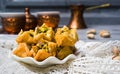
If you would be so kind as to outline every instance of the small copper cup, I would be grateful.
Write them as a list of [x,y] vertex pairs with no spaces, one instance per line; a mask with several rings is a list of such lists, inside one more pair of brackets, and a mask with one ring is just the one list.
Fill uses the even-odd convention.
[[53,28],[53,29],[57,28],[60,20],[60,14],[59,16],[60,12],[56,11],[50,11],[48,12],[38,12],[37,15],[38,26],[40,26],[44,23],[48,26]]
[[3,29],[3,30],[9,34],[16,34],[20,32],[20,30],[24,28],[25,22],[25,17],[24,13],[3,13],[1,16],[1,21]]

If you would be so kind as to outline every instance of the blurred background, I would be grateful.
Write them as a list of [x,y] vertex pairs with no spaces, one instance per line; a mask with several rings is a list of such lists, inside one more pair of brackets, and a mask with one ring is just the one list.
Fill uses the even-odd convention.
[[88,7],[99,5],[106,3],[110,3],[112,5],[109,7],[104,8],[100,8],[93,10],[92,10],[88,12],[89,11],[84,11],[84,15],[85,23],[88,25],[96,25],[98,24],[103,25],[101,24],[110,25],[116,25],[120,24],[120,0],[0,0],[0,12],[24,12],[24,8],[26,7],[30,8],[30,11],[34,13],[34,12],[47,11],[60,11],[61,15],[60,13],[61,20],[60,21],[60,25],[64,25],[68,24],[68,23],[70,19],[70,13],[71,15],[70,9],[70,5],[82,4],[83,5],[87,8]]

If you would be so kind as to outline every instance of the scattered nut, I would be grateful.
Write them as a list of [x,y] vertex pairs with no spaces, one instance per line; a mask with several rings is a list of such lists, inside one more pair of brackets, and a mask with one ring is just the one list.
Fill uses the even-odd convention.
[[91,29],[86,32],[88,34],[96,34],[96,30],[95,29]]
[[120,60],[120,54],[119,56],[120,53],[117,47],[113,47],[113,55],[115,55],[111,58],[114,60]]
[[120,60],[120,56],[117,56],[112,59],[114,60]]
[[117,47],[115,45],[113,48],[113,54],[117,56],[118,56],[120,52],[119,51]]
[[103,32],[102,37],[107,38],[108,38],[110,37],[110,33],[106,33],[108,32],[104,33]]
[[109,38],[110,36],[110,32],[106,30],[101,30],[99,33],[100,36],[104,38]]
[[95,37],[95,35],[93,34],[87,34],[87,37],[90,39],[94,39]]

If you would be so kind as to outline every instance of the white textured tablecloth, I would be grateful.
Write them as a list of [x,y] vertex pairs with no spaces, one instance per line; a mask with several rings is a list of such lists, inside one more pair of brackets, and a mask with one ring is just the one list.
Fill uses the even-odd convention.
[[[120,41],[118,40],[111,41],[105,42],[100,42],[96,41],[90,42],[78,41],[76,44],[77,49],[79,49],[80,55],[79,55],[76,57],[78,58],[73,61],[69,61],[64,64],[51,66],[46,68],[39,68],[28,65],[23,63],[17,62],[9,57],[9,54],[14,47],[16,47],[17,43],[16,44],[15,39],[17,35],[0,35],[0,74],[119,74],[120,72],[120,61],[115,61],[111,59],[112,57],[112,46],[118,46],[120,51]],[[85,57],[81,57],[82,54]]]

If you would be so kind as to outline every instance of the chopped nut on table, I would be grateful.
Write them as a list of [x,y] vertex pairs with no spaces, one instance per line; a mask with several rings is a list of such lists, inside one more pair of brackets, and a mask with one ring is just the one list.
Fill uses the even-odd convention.
[[100,36],[104,38],[109,38],[110,36],[110,32],[106,30],[101,30],[99,33]]
[[117,56],[112,59],[114,60],[120,60],[120,56]]
[[91,29],[86,32],[88,34],[96,34],[96,30],[95,29]]
[[94,39],[95,37],[95,35],[93,34],[87,34],[87,37],[90,39]]
[[120,53],[117,47],[115,47],[117,46],[113,47],[113,55],[115,55],[111,58],[114,60],[120,60],[120,54],[119,56]]
[[87,38],[92,39],[96,38],[95,37],[96,31],[95,29],[91,29],[86,32],[87,36]]
[[[96,30],[94,29],[90,29],[85,33],[87,34],[87,38],[91,39],[95,39]],[[110,32],[107,30],[100,30],[99,35],[104,38],[110,38]]]

